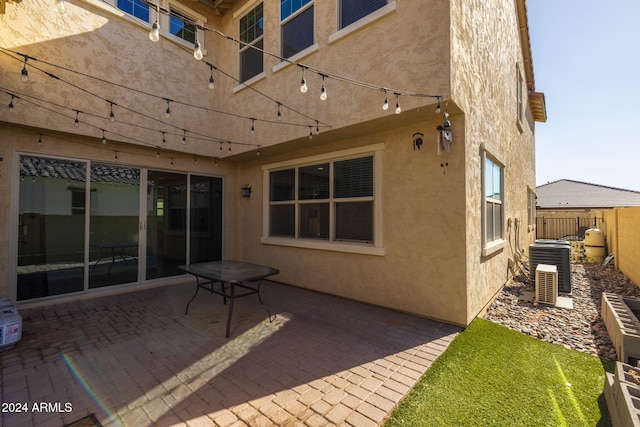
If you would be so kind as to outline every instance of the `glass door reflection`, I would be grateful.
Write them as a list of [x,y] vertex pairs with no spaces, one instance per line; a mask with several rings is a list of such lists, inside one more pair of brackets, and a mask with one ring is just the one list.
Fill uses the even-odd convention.
[[84,287],[85,223],[86,163],[81,162],[23,155],[20,159],[19,207],[17,286],[17,300],[25,300],[82,291]]
[[138,282],[139,225],[140,169],[126,167],[103,164],[92,164],[91,169],[90,213],[90,256],[88,268],[89,272],[89,288],[96,288],[134,282]]
[[149,170],[147,179],[146,264],[146,280],[185,274],[176,267],[186,263],[187,227],[187,175],[161,171]]

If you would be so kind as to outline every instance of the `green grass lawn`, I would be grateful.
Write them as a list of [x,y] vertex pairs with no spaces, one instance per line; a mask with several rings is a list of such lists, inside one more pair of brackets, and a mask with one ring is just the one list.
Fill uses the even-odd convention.
[[438,358],[419,382],[387,420],[384,426],[474,426],[609,426],[609,418],[603,394],[605,371],[613,372],[613,362],[544,342],[483,319],[475,319],[450,345],[444,354]]

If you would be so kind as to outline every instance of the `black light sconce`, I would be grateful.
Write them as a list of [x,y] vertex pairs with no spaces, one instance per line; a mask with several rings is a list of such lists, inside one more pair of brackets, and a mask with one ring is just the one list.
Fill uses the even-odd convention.
[[248,184],[241,188],[242,192],[242,197],[244,197],[249,198],[251,195],[251,186]]

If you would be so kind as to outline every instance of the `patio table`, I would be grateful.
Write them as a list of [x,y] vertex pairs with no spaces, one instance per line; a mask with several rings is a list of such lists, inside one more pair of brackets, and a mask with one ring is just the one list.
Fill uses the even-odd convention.
[[[196,296],[201,288],[222,296],[225,305],[229,298],[229,309],[226,330],[226,337],[230,337],[230,327],[235,299],[253,294],[257,294],[259,302],[267,311],[270,321],[273,321],[270,311],[264,304],[260,295],[260,287],[262,279],[279,273],[279,269],[250,263],[230,260],[220,260],[179,266],[178,268],[196,277],[196,291],[186,307],[184,315],[188,314],[189,306]],[[242,293],[236,294],[236,287],[242,289]],[[257,282],[256,286],[244,282]],[[216,283],[220,285],[220,290],[215,288]]]

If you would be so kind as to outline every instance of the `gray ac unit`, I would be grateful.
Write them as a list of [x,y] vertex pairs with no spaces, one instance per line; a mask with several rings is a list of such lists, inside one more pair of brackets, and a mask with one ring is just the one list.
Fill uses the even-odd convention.
[[562,244],[539,243],[529,244],[529,280],[530,284],[535,285],[535,272],[538,264],[556,265],[558,274],[558,292],[571,293],[571,267],[570,246]]

